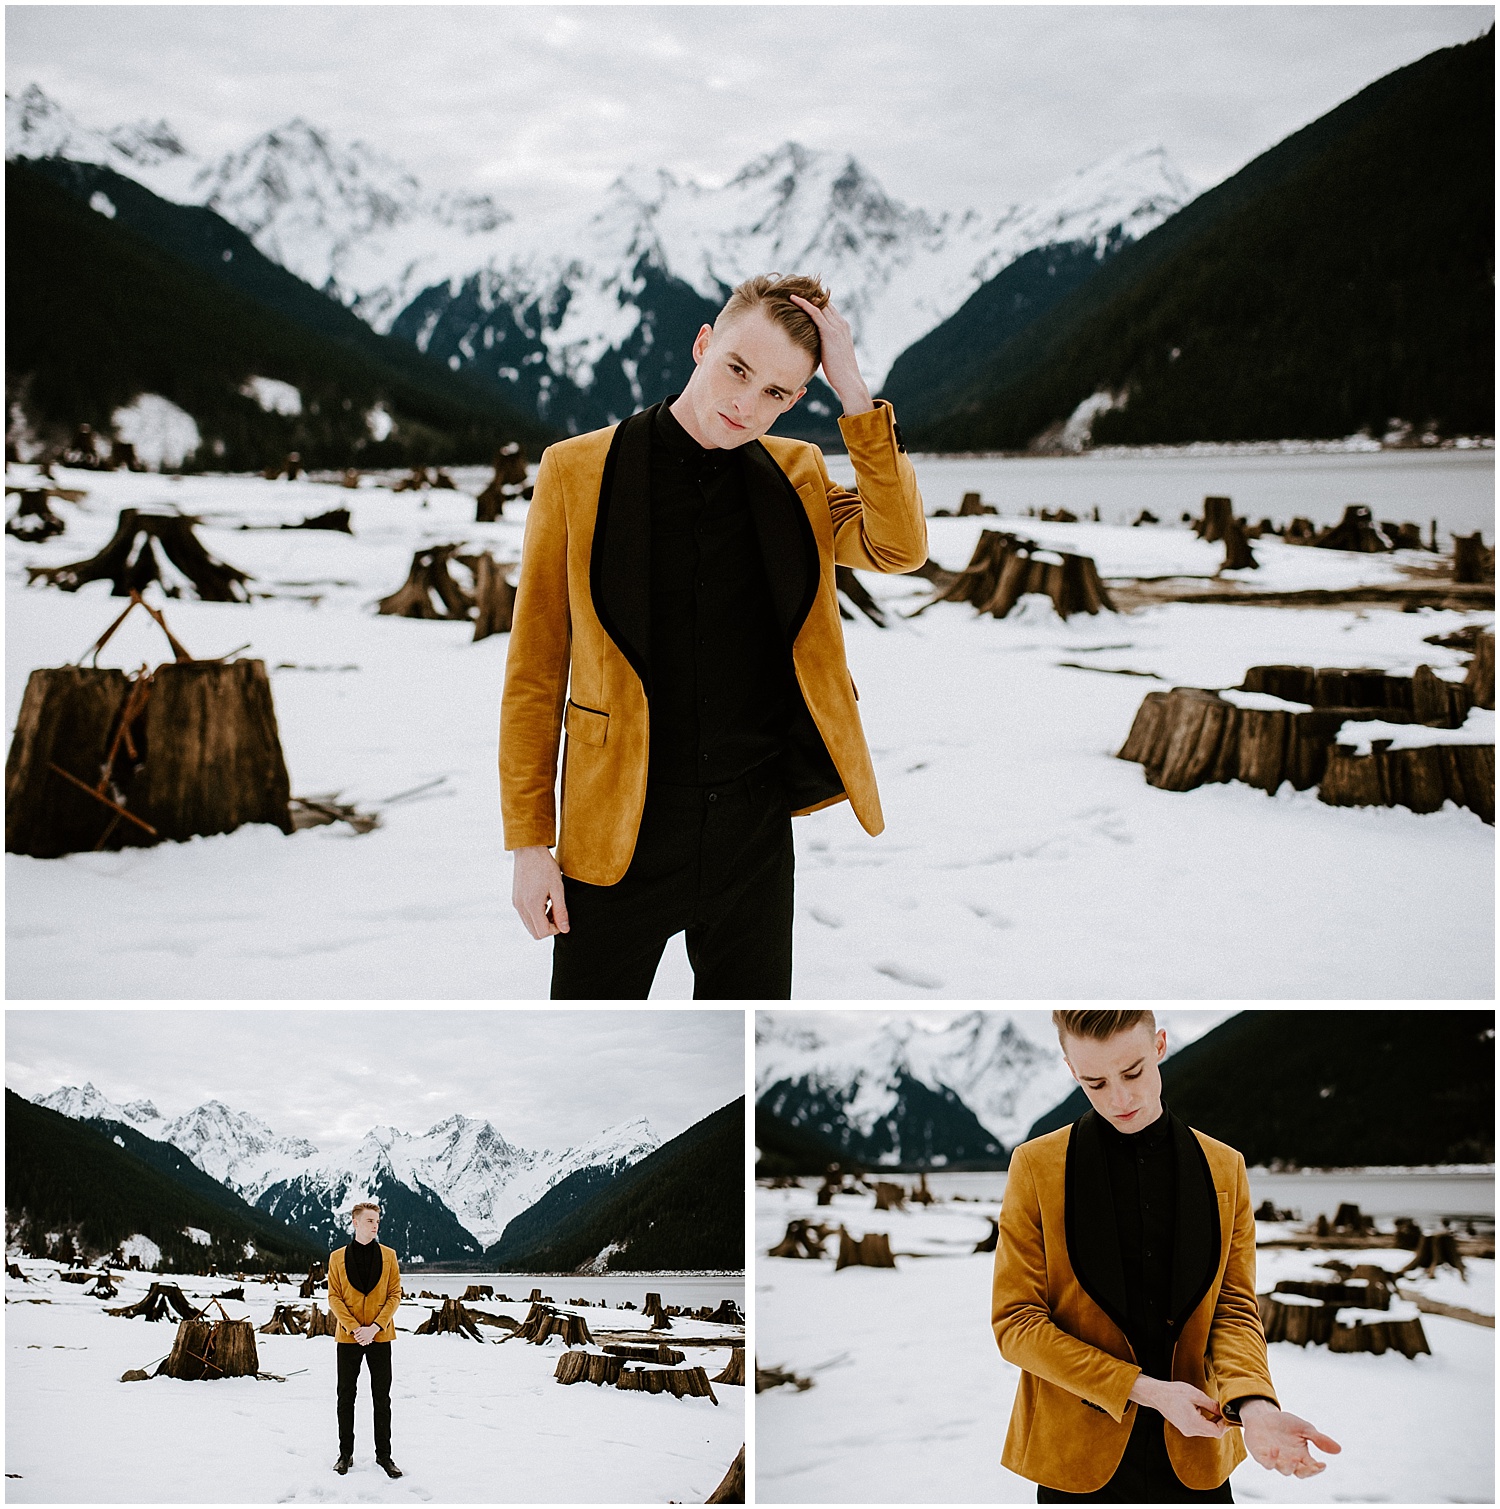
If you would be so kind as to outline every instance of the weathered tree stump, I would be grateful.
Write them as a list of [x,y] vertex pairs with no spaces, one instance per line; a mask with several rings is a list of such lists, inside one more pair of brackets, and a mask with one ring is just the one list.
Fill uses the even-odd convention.
[[645,1391],[653,1394],[669,1393],[676,1397],[708,1397],[716,1406],[718,1402],[703,1366],[680,1368],[622,1367],[615,1384],[618,1389]]
[[50,499],[55,493],[54,489],[40,488],[19,488],[19,503],[17,513],[6,522],[5,532],[28,543],[38,543],[66,531],[65,521],[55,514],[50,507]]
[[309,1264],[309,1271],[299,1287],[299,1297],[306,1299],[314,1296],[318,1288],[326,1284],[326,1268],[323,1262],[319,1260],[315,1260]]
[[1230,497],[1216,496],[1205,496],[1203,516],[1193,522],[1193,529],[1199,538],[1208,544],[1225,540],[1227,530],[1233,524],[1232,501]]
[[41,581],[72,593],[91,580],[111,580],[113,596],[125,597],[142,592],[150,582],[157,582],[168,597],[180,596],[180,586],[164,581],[152,541],[158,543],[169,561],[186,577],[198,599],[206,601],[249,601],[244,585],[251,576],[210,556],[192,530],[202,521],[182,514],[157,514],[126,508],[119,514],[115,535],[96,556],[64,566],[28,568],[28,582]]
[[171,1319],[174,1311],[180,1317],[191,1318],[199,1313],[182,1292],[177,1284],[154,1281],[145,1296],[130,1305],[104,1311],[109,1315],[131,1318],[141,1317],[152,1322]]
[[460,1301],[447,1297],[443,1302],[441,1310],[434,1312],[414,1329],[413,1335],[448,1333],[466,1336],[476,1341],[483,1341],[476,1324]]
[[593,1339],[585,1319],[577,1315],[558,1312],[538,1303],[534,1304],[526,1319],[511,1335],[530,1343],[543,1344],[550,1336],[559,1336],[567,1347],[593,1345]]
[[1335,1308],[1348,1308],[1388,1310],[1392,1291],[1390,1285],[1383,1277],[1358,1281],[1338,1282],[1299,1280],[1281,1280],[1274,1285],[1273,1294],[1277,1296],[1291,1294],[1320,1301]]
[[653,1291],[646,1294],[645,1301],[642,1308],[642,1313],[654,1317],[665,1313],[660,1294]]
[[616,1385],[624,1367],[624,1358],[606,1353],[595,1353],[582,1350],[569,1350],[560,1355],[554,1378],[561,1384],[568,1385],[585,1382],[601,1385]]
[[626,1360],[649,1362],[676,1366],[684,1361],[685,1355],[682,1351],[669,1347],[664,1343],[652,1345],[621,1343],[611,1343],[604,1346],[603,1350],[610,1355]]
[[1493,745],[1469,744],[1448,744],[1406,749],[1374,748],[1365,755],[1339,745],[1331,749],[1318,788],[1319,800],[1337,806],[1403,806],[1419,814],[1440,810],[1446,799],[1474,811],[1487,824],[1494,825],[1495,762]]
[[900,1185],[879,1180],[875,1185],[875,1211],[901,1210],[905,1208],[905,1189]]
[[1379,527],[1393,550],[1425,550],[1420,525],[1410,522],[1399,523],[1388,521],[1381,521]]
[[344,506],[313,516],[309,516],[298,524],[281,524],[280,529],[287,529],[341,532],[353,535],[350,510]]
[[1222,536],[1226,549],[1225,559],[1220,567],[1221,571],[1249,569],[1258,569],[1258,563],[1248,541],[1248,536],[1243,521],[1231,516],[1223,530]]
[[1332,1333],[1337,1309],[1314,1301],[1298,1302],[1293,1298],[1261,1293],[1258,1297],[1259,1314],[1267,1342],[1285,1341],[1304,1347],[1309,1344],[1326,1345]]
[[337,1336],[338,1321],[331,1311],[324,1311],[315,1302],[311,1307],[308,1315],[304,1334],[309,1337],[324,1336]]
[[1429,1277],[1433,1276],[1439,1267],[1451,1267],[1467,1279],[1464,1263],[1455,1235],[1449,1230],[1422,1234],[1414,1256],[1401,1271],[1404,1275],[1418,1269],[1425,1269]]
[[470,1284],[461,1298],[465,1303],[482,1299],[492,1300],[494,1296],[494,1290],[492,1285],[486,1285]]
[[117,1297],[118,1291],[108,1272],[101,1272],[96,1277],[92,1287],[88,1288],[84,1292],[87,1297],[107,1299]]
[[285,1304],[277,1304],[274,1308],[272,1316],[267,1322],[258,1328],[259,1334],[288,1335],[300,1335],[305,1334],[308,1315],[306,1311],[298,1307]]
[[768,1251],[768,1256],[790,1258],[820,1258],[824,1255],[823,1245],[828,1233],[827,1229],[803,1219],[795,1219],[789,1222],[783,1239]]
[[1372,513],[1368,505],[1348,504],[1339,524],[1321,530],[1311,542],[1315,547],[1367,553],[1389,552],[1390,546],[1374,525]]
[[1464,684],[1472,701],[1472,705],[1491,710],[1495,710],[1495,636],[1493,631],[1481,631],[1474,640],[1473,655]]
[[1454,536],[1454,550],[1453,579],[1455,583],[1477,583],[1495,579],[1495,560],[1494,549],[1484,547],[1482,532],[1476,532],[1468,536]]
[[707,1504],[726,1503],[743,1504],[746,1500],[745,1446],[743,1444],[736,1457],[720,1483],[704,1502]]
[[529,1302],[534,1304],[539,1303],[547,1303],[551,1302],[547,1298],[543,1296],[539,1287],[534,1287],[529,1297]]
[[474,598],[476,609],[474,637],[475,642],[495,634],[510,632],[517,590],[507,579],[504,568],[487,551],[475,557],[460,557],[463,563],[469,565],[474,577]]
[[522,495],[526,481],[527,461],[525,450],[515,441],[503,445],[496,451],[493,462],[494,477],[476,499],[476,522],[494,522],[502,516],[504,503]]
[[30,1282],[29,1278],[19,1267],[17,1263],[13,1262],[7,1262],[5,1271],[7,1276],[15,1279],[21,1282]]
[[157,1374],[188,1380],[255,1375],[259,1370],[254,1328],[249,1320],[233,1320],[226,1318],[213,1321],[201,1317],[181,1320],[171,1354],[157,1369]]
[[702,1318],[713,1323],[731,1325],[745,1325],[745,1318],[738,1306],[731,1299],[724,1299],[713,1312],[705,1313]]
[[415,552],[406,582],[395,592],[377,602],[377,612],[382,615],[441,620],[467,620],[474,605],[474,597],[451,576],[448,563],[460,547],[456,544],[429,547]]
[[1357,1320],[1349,1324],[1335,1322],[1327,1341],[1329,1351],[1337,1353],[1368,1352],[1378,1355],[1394,1349],[1410,1359],[1420,1354],[1432,1354],[1419,1317],[1403,1320],[1371,1321]]
[[258,659],[225,663],[185,661],[165,664],[133,681],[118,670],[71,666],[31,672],[6,765],[7,851],[46,858],[89,849],[114,849],[230,832],[249,822],[265,822],[291,833],[289,782],[264,663]]
[[885,1268],[895,1268],[895,1263],[890,1248],[888,1235],[883,1233],[869,1233],[856,1241],[844,1228],[840,1228],[840,1248],[835,1268],[836,1272],[850,1266],[865,1266]]
[[790,1386],[801,1392],[814,1386],[814,1379],[797,1375],[789,1369],[778,1367],[762,1367],[757,1364],[755,1371],[755,1392],[758,1394],[780,1386]]
[[998,1246],[999,1224],[996,1218],[990,1217],[990,1232],[976,1244],[973,1250],[976,1253],[996,1251]]
[[746,1381],[745,1374],[745,1349],[741,1347],[734,1347],[724,1369],[711,1381],[717,1384],[726,1384],[744,1387]]

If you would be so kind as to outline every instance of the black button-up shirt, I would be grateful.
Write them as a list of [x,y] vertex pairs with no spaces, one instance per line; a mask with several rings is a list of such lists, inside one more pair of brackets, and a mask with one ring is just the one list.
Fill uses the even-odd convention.
[[733,779],[785,750],[790,714],[791,660],[775,615],[745,481],[742,458],[735,449],[703,449],[670,413],[670,399],[659,407],[652,436],[650,479],[651,498],[649,780],[678,785],[710,785]]
[[1146,1375],[1170,1380],[1174,1337],[1169,1323],[1176,1210],[1176,1162],[1169,1118],[1164,1108],[1157,1121],[1135,1133],[1122,1133],[1100,1117],[1127,1295],[1128,1338]]

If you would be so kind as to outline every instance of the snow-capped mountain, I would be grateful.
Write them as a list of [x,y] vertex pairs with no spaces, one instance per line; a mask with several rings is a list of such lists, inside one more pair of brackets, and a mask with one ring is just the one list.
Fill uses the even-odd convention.
[[876,392],[898,354],[954,313],[979,286],[1030,249],[1060,243],[1103,245],[1112,233],[1137,238],[1193,198],[1193,190],[1159,147],[1135,148],[1079,171],[1034,204],[935,216],[892,198],[854,156],[785,143],[712,188],[659,171],[630,170],[595,204],[568,204],[521,222],[483,196],[428,193],[407,170],[360,142],[342,145],[298,118],[213,163],[193,157],[165,122],[99,131],[83,127],[34,84],[7,104],[7,155],[103,162],[169,199],[210,206],[249,235],[264,254],[346,304],[379,331],[402,336],[455,369],[473,368],[558,425],[575,428],[621,416],[684,378],[690,336],[735,283],[756,272],[805,270],[820,273],[851,322],[865,375]]
[[351,1153],[340,1157],[325,1156],[307,1139],[280,1138],[262,1120],[213,1099],[169,1122],[148,1100],[119,1105],[88,1084],[61,1088],[37,1099],[37,1103],[77,1119],[121,1121],[182,1150],[200,1169],[250,1202],[301,1228],[325,1235],[342,1228],[354,1202],[373,1195],[386,1203],[394,1192],[403,1203],[405,1228],[423,1227],[445,1250],[463,1246],[460,1231],[481,1249],[498,1240],[507,1223],[567,1176],[583,1168],[619,1172],[654,1151],[660,1141],[644,1117],[618,1123],[577,1146],[561,1150],[527,1150],[509,1143],[489,1122],[455,1114],[417,1136],[386,1125],[372,1128]]
[[756,1100],[795,1125],[831,1122],[850,1129],[856,1145],[878,1143],[880,1161],[899,1162],[915,1156],[909,1110],[931,1118],[939,1101],[948,1103],[948,1119],[955,1120],[952,1096],[1007,1150],[1023,1139],[1031,1122],[1062,1100],[1073,1086],[1047,1013],[971,1012],[959,1015],[858,1013],[784,1015],[766,1012],[757,1014]]

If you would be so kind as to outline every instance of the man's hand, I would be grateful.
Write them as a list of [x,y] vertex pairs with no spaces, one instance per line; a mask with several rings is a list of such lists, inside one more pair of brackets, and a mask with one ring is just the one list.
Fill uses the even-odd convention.
[[830,303],[822,309],[800,295],[790,294],[790,298],[812,318],[818,327],[821,341],[821,364],[825,379],[840,399],[846,416],[870,411],[874,406],[867,385],[860,372],[848,322]]
[[1341,1451],[1340,1444],[1319,1432],[1309,1422],[1279,1409],[1268,1400],[1256,1399],[1247,1401],[1240,1407],[1243,1435],[1247,1451],[1264,1468],[1300,1478],[1312,1477],[1324,1470],[1327,1464],[1313,1457],[1309,1448],[1315,1446],[1324,1452],[1336,1454]]
[[1206,1394],[1188,1383],[1159,1380],[1141,1374],[1129,1394],[1128,1399],[1158,1411],[1182,1436],[1220,1438],[1227,1428],[1216,1402]]
[[533,938],[540,940],[569,929],[562,875],[552,851],[544,845],[517,849],[514,854],[513,885],[513,905]]
[[362,1347],[372,1343],[380,1330],[375,1324],[366,1324],[356,1329],[353,1333],[355,1339]]

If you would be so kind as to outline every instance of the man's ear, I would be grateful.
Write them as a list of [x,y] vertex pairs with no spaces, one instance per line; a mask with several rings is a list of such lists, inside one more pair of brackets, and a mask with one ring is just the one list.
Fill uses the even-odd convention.
[[701,326],[692,346],[692,353],[695,365],[701,364],[713,332],[713,328],[711,324],[706,323]]
[[788,403],[782,413],[789,412],[805,394],[807,390],[806,385],[798,390]]

